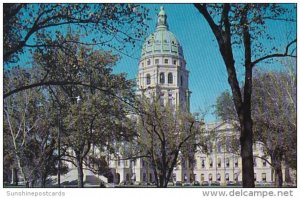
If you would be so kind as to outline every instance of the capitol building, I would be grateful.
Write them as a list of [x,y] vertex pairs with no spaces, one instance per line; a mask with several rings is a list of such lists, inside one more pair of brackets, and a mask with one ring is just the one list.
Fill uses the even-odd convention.
[[[158,88],[160,89],[160,102],[162,105],[167,103],[184,110],[189,111],[191,92],[189,89],[189,72],[187,69],[187,63],[184,57],[183,48],[174,34],[170,31],[167,19],[167,15],[163,7],[161,7],[159,13],[155,32],[151,33],[144,42],[138,67],[137,82],[138,89],[137,94],[143,94],[149,98],[156,93]],[[222,140],[232,138],[238,139],[239,132],[235,130],[232,124],[227,122],[219,122],[215,123],[205,124],[205,133],[210,137],[210,133],[214,133],[214,139],[207,143],[210,144],[208,153],[201,153],[200,150],[195,153],[193,163],[188,160],[179,162],[174,169],[171,182],[179,181],[183,183],[191,183],[195,181],[202,182],[217,182],[224,186],[228,182],[242,182],[242,164],[240,155],[236,152],[228,148],[228,145],[222,144]],[[153,171],[143,158],[122,160],[122,155],[109,161],[109,166],[113,175],[112,182],[116,184],[123,182],[141,183],[145,182],[150,183],[155,182]],[[273,169],[266,161],[259,158],[264,155],[262,144],[256,143],[253,147],[255,157],[254,162],[255,180],[258,182],[274,182],[275,178]],[[286,172],[283,164],[283,179],[285,180],[286,176]]]

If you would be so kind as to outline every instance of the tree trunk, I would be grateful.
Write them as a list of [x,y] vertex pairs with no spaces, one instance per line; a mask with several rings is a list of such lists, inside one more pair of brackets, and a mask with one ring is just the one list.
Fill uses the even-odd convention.
[[78,186],[79,188],[83,188],[84,187],[83,180],[83,175],[84,177],[83,172],[83,167],[81,157],[76,154],[76,161],[78,176]]
[[283,181],[282,169],[281,166],[277,166],[279,167],[275,168],[275,186],[278,187],[282,187]]
[[43,173],[41,177],[41,188],[45,188],[46,186],[46,179],[47,177],[45,173]]
[[282,187],[283,181],[282,167],[281,164],[280,156],[276,156],[276,153],[275,155],[271,155],[271,158],[273,166],[275,173],[275,186],[278,187]]
[[254,180],[253,151],[253,147],[252,149],[253,143],[252,122],[251,118],[251,114],[247,115],[248,114],[244,114],[245,116],[241,123],[241,132],[240,143],[241,147],[242,167],[242,177],[243,187],[249,188],[253,188],[255,187]]
[[162,188],[165,186],[164,177],[164,175],[160,174],[159,177],[159,187]]
[[18,177],[17,170],[14,166],[12,169],[12,177],[11,184],[12,184],[16,186],[18,185]]

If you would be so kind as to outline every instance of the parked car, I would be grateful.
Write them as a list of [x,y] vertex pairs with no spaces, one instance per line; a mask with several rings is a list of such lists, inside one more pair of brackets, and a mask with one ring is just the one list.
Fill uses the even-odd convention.
[[132,185],[132,182],[128,181],[123,181],[119,183],[120,186],[125,185]]
[[236,183],[232,181],[228,181],[226,184],[226,186],[236,186]]
[[184,181],[183,186],[191,186],[191,183],[187,182],[185,182]]
[[142,182],[141,185],[143,186],[147,186],[152,184],[149,182]]
[[193,186],[200,186],[200,182],[198,181],[194,181],[193,184]]
[[201,184],[201,186],[209,186],[209,182],[207,181],[203,181]]
[[214,182],[211,182],[211,186],[220,186],[220,182],[216,181],[212,181]]
[[175,186],[182,186],[182,182],[180,181],[176,181]]
[[263,187],[267,184],[265,182],[261,181],[257,181],[256,183],[255,181],[255,186],[258,187]]
[[132,184],[137,185],[141,185],[141,182],[137,181],[136,181]]
[[172,182],[168,182],[167,186],[174,186],[174,183]]

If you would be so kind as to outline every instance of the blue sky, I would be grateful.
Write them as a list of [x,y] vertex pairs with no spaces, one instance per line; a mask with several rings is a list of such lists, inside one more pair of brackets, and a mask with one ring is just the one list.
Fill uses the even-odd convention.
[[[181,44],[183,48],[185,59],[187,63],[187,68],[190,72],[189,84],[189,88],[192,92],[190,103],[192,112],[202,111],[210,109],[210,113],[204,119],[209,122],[216,121],[216,117],[211,113],[215,110],[212,107],[215,103],[217,97],[226,89],[230,90],[227,79],[227,74],[223,60],[218,49],[218,46],[208,24],[192,4],[144,4],[142,5],[150,9],[148,25],[149,25],[148,35],[155,31],[157,16],[160,6],[164,6],[168,18],[169,30],[174,33]],[[268,27],[267,31],[276,39],[263,45],[268,46],[279,46],[280,52],[284,51],[286,44],[296,36],[296,27],[295,23],[289,23],[277,21],[267,23]],[[115,73],[124,72],[128,74],[128,79],[135,79],[138,69],[138,60],[140,56],[142,42],[138,45],[132,50],[132,57],[125,56],[123,55],[114,70]],[[31,61],[31,55],[26,51],[20,58],[19,65],[31,65],[26,62]],[[271,64],[265,64],[258,66],[261,68],[274,70],[280,68],[279,64],[274,62]],[[244,73],[242,65],[236,67],[238,78],[241,83]],[[233,52],[239,59],[243,54],[242,49],[237,49]],[[238,65],[242,60],[236,59]],[[289,6],[287,3],[285,6]]]
[[[226,69],[213,34],[212,33],[207,23],[199,12],[194,7],[192,4],[143,4],[150,9],[150,18],[153,18],[149,22],[150,27],[148,33],[154,32],[157,19],[157,14],[160,6],[164,6],[168,18],[169,30],[174,33],[183,47],[184,55],[187,63],[187,67],[190,72],[189,87],[192,92],[190,103],[191,105],[191,112],[209,109],[211,110],[204,119],[209,122],[216,121],[215,116],[211,113],[213,110],[211,106],[215,104],[216,99],[221,93],[227,89],[230,90],[227,79]],[[288,42],[291,36],[296,35],[296,29],[295,24],[291,23],[274,22],[268,24],[270,33],[275,37],[274,44],[282,46]],[[139,46],[134,49],[133,54],[134,58],[124,56],[118,63],[115,72],[127,72],[129,80],[130,79],[136,78],[138,67],[138,61],[136,58],[140,58],[141,46]],[[243,76],[243,69],[240,65],[237,69],[238,78],[242,81]],[[268,65],[264,65],[265,68],[276,69],[279,65],[274,63],[272,66]],[[243,54],[241,50],[236,50],[235,53],[238,57]],[[291,29],[294,33],[288,37],[287,33]]]

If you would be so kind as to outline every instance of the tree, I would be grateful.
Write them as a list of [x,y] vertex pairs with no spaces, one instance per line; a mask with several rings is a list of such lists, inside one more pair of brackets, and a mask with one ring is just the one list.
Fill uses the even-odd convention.
[[[108,52],[102,51],[94,51],[88,48],[81,47],[76,44],[71,44],[68,47],[74,55],[67,58],[63,50],[49,50],[46,52],[41,51],[35,55],[36,64],[43,68],[47,68],[51,67],[55,61],[55,70],[48,70],[48,76],[54,79],[67,79],[74,82],[80,82],[76,84],[59,85],[58,87],[48,86],[50,96],[60,111],[60,115],[62,135],[61,136],[63,156],[62,160],[68,161],[72,163],[77,167],[78,177],[78,187],[83,187],[83,168],[91,169],[96,167],[89,163],[89,158],[95,158],[96,154],[90,157],[91,146],[96,146],[101,152],[104,147],[110,149],[110,144],[115,141],[127,137],[127,131],[124,131],[124,127],[120,126],[125,119],[127,111],[129,111],[128,106],[133,99],[133,82],[126,79],[124,74],[112,74],[112,68],[119,57]],[[96,86],[84,86],[92,84]]]
[[[252,79],[254,67],[264,61],[278,57],[294,57],[295,49],[290,50],[296,45],[296,39],[292,39],[281,54],[277,48],[268,47],[269,42],[262,42],[262,38],[272,39],[267,30],[267,20],[295,21],[293,12],[289,15],[289,9],[279,4],[225,4],[195,4],[196,9],[200,12],[209,25],[216,39],[218,46],[226,67],[228,76],[228,81],[231,88],[235,109],[238,116],[238,120],[240,124],[240,139],[242,163],[243,183],[243,187],[254,187],[253,151],[252,147],[253,141],[253,130],[251,114]],[[236,67],[240,63],[245,68],[243,95],[237,78]],[[239,63],[234,52],[234,47],[239,47],[243,49],[243,60]]]
[[[86,46],[112,49],[120,53],[126,54],[131,50],[126,51],[128,45],[134,46],[143,36],[147,27],[145,23],[148,10],[140,6],[131,4],[4,4],[4,62],[7,66],[11,67],[18,63],[20,56],[25,55],[30,57],[36,51],[46,51],[50,49],[58,49],[66,54],[71,50],[67,48],[67,44],[74,43]],[[11,90],[5,90],[4,97],[5,98],[17,92],[39,86],[50,85],[72,84],[73,82],[66,79],[52,80],[54,79],[47,79],[47,72],[40,79],[31,84],[23,84]],[[66,37],[66,29],[70,30],[69,34],[78,37]],[[53,70],[56,68],[49,68]]]
[[[296,160],[296,113],[295,98],[296,100],[296,89],[295,78],[285,71],[277,72],[272,71],[266,72],[257,71],[255,72],[253,81],[252,110],[254,141],[263,145],[265,155],[261,156],[254,156],[262,159],[268,162],[273,168],[275,172],[275,183],[277,187],[281,187],[283,179],[282,176],[282,166],[284,161],[290,167],[295,168]],[[228,109],[233,109],[234,107],[231,97],[228,92],[224,92],[218,99],[216,114],[223,119],[231,118],[231,120],[237,120],[237,117],[234,111],[228,111]],[[271,161],[267,159],[270,157]]]
[[177,109],[170,104],[163,106],[157,96],[150,98],[146,98],[145,96],[141,96],[139,103],[139,110],[135,121],[137,136],[127,149],[129,150],[122,155],[127,155],[130,159],[143,158],[148,163],[153,171],[157,187],[166,187],[172,177],[172,173],[179,163],[184,163],[184,161],[188,160],[192,163],[196,149],[202,145],[203,141],[201,138],[202,133],[201,125],[189,112]]
[[[13,156],[13,161],[11,165],[19,170],[27,186],[33,186],[36,181],[40,180],[42,187],[45,187],[46,178],[54,171],[51,172],[55,166],[56,160],[56,156],[54,152],[55,148],[55,132],[52,123],[53,121],[51,115],[53,112],[49,106],[46,99],[43,95],[41,90],[33,89],[16,94],[12,97],[8,98],[4,100],[4,130],[6,146],[4,150],[8,151],[10,156]],[[31,80],[31,77],[23,74],[28,74],[23,69],[15,68],[7,73],[4,81],[6,85],[12,85],[16,78],[21,81]],[[33,70],[32,73],[39,71],[37,70]]]
[[297,137],[296,122],[296,106],[294,102],[296,98],[296,84],[287,73],[279,72],[270,72],[266,73],[258,73],[253,83],[255,89],[253,89],[253,97],[252,101],[254,105],[253,109],[254,133],[255,140],[263,143],[267,157],[269,155],[271,159],[270,163],[274,169],[275,173],[275,185],[278,187],[282,187],[283,178],[282,177],[282,165],[284,161],[293,166],[296,162],[296,141]]

